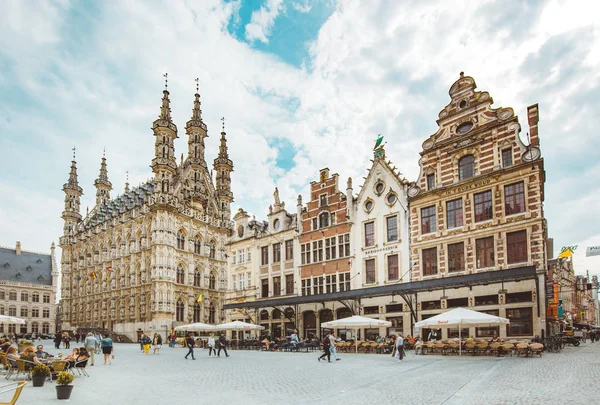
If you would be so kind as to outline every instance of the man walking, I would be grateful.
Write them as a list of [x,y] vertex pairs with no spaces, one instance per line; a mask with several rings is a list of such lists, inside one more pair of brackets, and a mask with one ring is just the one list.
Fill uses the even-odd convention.
[[226,340],[224,334],[222,333],[219,338],[218,341],[218,346],[217,357],[220,357],[220,353],[222,349],[223,350],[227,358],[229,356],[226,349]]
[[95,360],[95,350],[98,343],[96,339],[91,332],[89,332],[83,342],[84,346],[87,350],[90,355],[91,362],[90,366],[94,366]]
[[334,333],[332,333],[329,335],[330,345],[330,351],[333,355],[336,361],[342,360],[338,357],[336,347],[336,338]]
[[185,357],[185,359],[188,359],[188,356],[191,354],[193,360],[195,360],[194,353],[194,349],[195,341],[191,333],[190,333],[186,339],[186,344],[188,348],[188,352]]
[[323,348],[324,352],[318,359],[319,362],[326,357],[327,357],[328,362],[331,362],[330,357],[330,348],[331,342],[329,338],[330,334],[328,333],[324,339],[322,341]]
[[398,359],[397,362],[401,362],[403,360],[404,340],[401,334],[398,334],[396,340],[396,349]]

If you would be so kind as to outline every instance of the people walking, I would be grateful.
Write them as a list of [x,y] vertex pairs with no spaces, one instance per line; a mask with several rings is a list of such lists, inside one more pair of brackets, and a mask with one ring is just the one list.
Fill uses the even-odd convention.
[[155,333],[152,344],[153,344],[153,353],[155,354],[159,354],[159,352],[162,346],[162,338],[160,334],[156,333]]
[[331,362],[330,353],[330,347],[331,343],[329,338],[330,334],[328,333],[324,339],[322,341],[323,348],[324,352],[318,359],[319,362],[326,357],[327,357],[328,362]]
[[147,355],[149,354],[150,346],[152,342],[152,339],[147,335],[143,335],[141,341],[143,348],[143,352]]
[[108,364],[112,364],[112,359],[114,356],[114,351],[112,339],[107,335],[102,340],[100,344],[104,357],[104,365],[106,365],[108,360]]
[[62,340],[61,335],[60,333],[56,333],[54,340],[55,347],[56,349],[60,349],[60,344]]
[[87,350],[90,355],[91,359],[90,357],[91,362],[90,366],[94,366],[95,362],[95,351],[97,343],[96,339],[91,332],[89,332],[83,342],[84,346]]
[[398,359],[397,362],[401,362],[403,360],[404,352],[404,340],[401,334],[398,334],[396,338],[396,350]]
[[192,359],[193,360],[195,360],[194,353],[194,349],[195,341],[191,333],[186,337],[185,341],[188,348],[188,352],[185,357],[186,361],[191,353]]
[[225,337],[226,336],[222,333],[219,338],[218,341],[218,348],[217,357],[220,357],[220,353],[222,349],[227,357],[229,357],[226,347],[227,343]]
[[333,355],[336,361],[342,360],[338,357],[336,347],[336,338],[334,333],[332,333],[329,335],[330,345],[330,351]]
[[217,354],[217,350],[216,352],[215,343],[214,334],[211,333],[208,339],[208,343],[207,344],[209,348],[209,357],[214,353],[215,357]]

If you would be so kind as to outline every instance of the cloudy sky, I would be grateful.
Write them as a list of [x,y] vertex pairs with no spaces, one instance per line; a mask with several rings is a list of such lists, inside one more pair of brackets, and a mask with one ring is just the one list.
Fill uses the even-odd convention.
[[596,1],[336,1],[332,0],[154,1],[33,1],[3,0],[0,4],[0,191],[0,245],[13,245],[19,239],[25,248],[46,251],[62,232],[63,185],[68,177],[72,146],[76,145],[80,183],[84,189],[82,208],[94,206],[94,186],[104,146],[114,196],[122,191],[127,170],[134,186],[150,177],[154,139],[150,128],[159,111],[164,72],[169,72],[172,114],[181,134],[176,144],[177,155],[186,151],[185,122],[190,118],[195,87],[194,78],[199,78],[204,121],[208,124],[207,156],[210,166],[216,154],[221,117],[225,116],[230,153],[236,167],[233,174],[234,210],[241,206],[263,219],[276,185],[290,209],[299,193],[306,195],[320,168],[328,167],[344,180],[353,176],[356,193],[368,168],[372,145],[378,133],[385,135],[388,156],[411,181],[417,177],[420,144],[435,131],[438,112],[449,102],[448,89],[462,71],[475,78],[479,89],[489,91],[497,107],[513,106],[526,133],[525,108],[539,102],[541,144],[547,173],[545,211],[556,250],[565,245],[580,245],[575,257],[580,271],[600,272],[600,257],[584,260],[586,245],[600,245],[600,218],[597,204],[600,199],[600,152],[597,125],[600,108],[600,26]]

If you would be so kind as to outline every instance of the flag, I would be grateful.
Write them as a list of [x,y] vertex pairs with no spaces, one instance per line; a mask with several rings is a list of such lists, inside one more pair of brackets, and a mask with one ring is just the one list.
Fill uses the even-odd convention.
[[81,276],[79,275],[77,275],[76,278],[76,280],[80,281],[81,280]]
[[201,302],[203,297],[203,293],[200,293],[197,299],[198,304],[199,303]]
[[561,252],[557,257],[558,258],[564,258],[571,257],[573,256],[573,252],[572,252],[571,248],[567,248]]
[[113,271],[112,266],[108,266],[107,268],[106,266],[106,270],[108,270],[108,272],[114,272],[114,269]]
[[97,277],[96,273],[95,272],[91,272],[90,275],[90,276],[92,279],[96,279]]

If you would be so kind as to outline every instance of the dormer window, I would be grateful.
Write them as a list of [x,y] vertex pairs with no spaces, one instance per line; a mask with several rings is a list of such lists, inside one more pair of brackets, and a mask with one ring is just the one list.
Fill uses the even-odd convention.
[[468,104],[466,100],[461,100],[459,103],[459,107],[460,109],[464,109]]
[[41,275],[37,278],[38,280],[39,281],[44,281],[44,279],[43,275]]
[[474,126],[472,122],[468,121],[470,122],[465,122],[459,125],[456,129],[456,133],[460,135],[465,134],[470,131],[473,127]]
[[319,201],[319,205],[320,207],[324,207],[327,206],[327,195],[325,194],[321,195],[320,194]]
[[377,195],[381,195],[383,192],[385,188],[385,186],[383,182],[378,182],[375,186],[375,191]]
[[241,224],[239,227],[238,225],[237,233],[239,238],[243,237],[244,233],[244,228]]
[[5,268],[10,268],[10,264],[7,262],[2,266]]
[[29,264],[26,268],[27,271],[31,271],[32,270],[32,266],[30,265]]
[[41,264],[42,262],[41,258],[40,260],[39,258],[37,261],[38,264]]
[[18,272],[15,277],[18,279],[21,279],[22,278],[22,274],[19,272]]
[[279,219],[275,219],[273,222],[273,229],[276,231],[278,231],[280,227],[280,221]]

